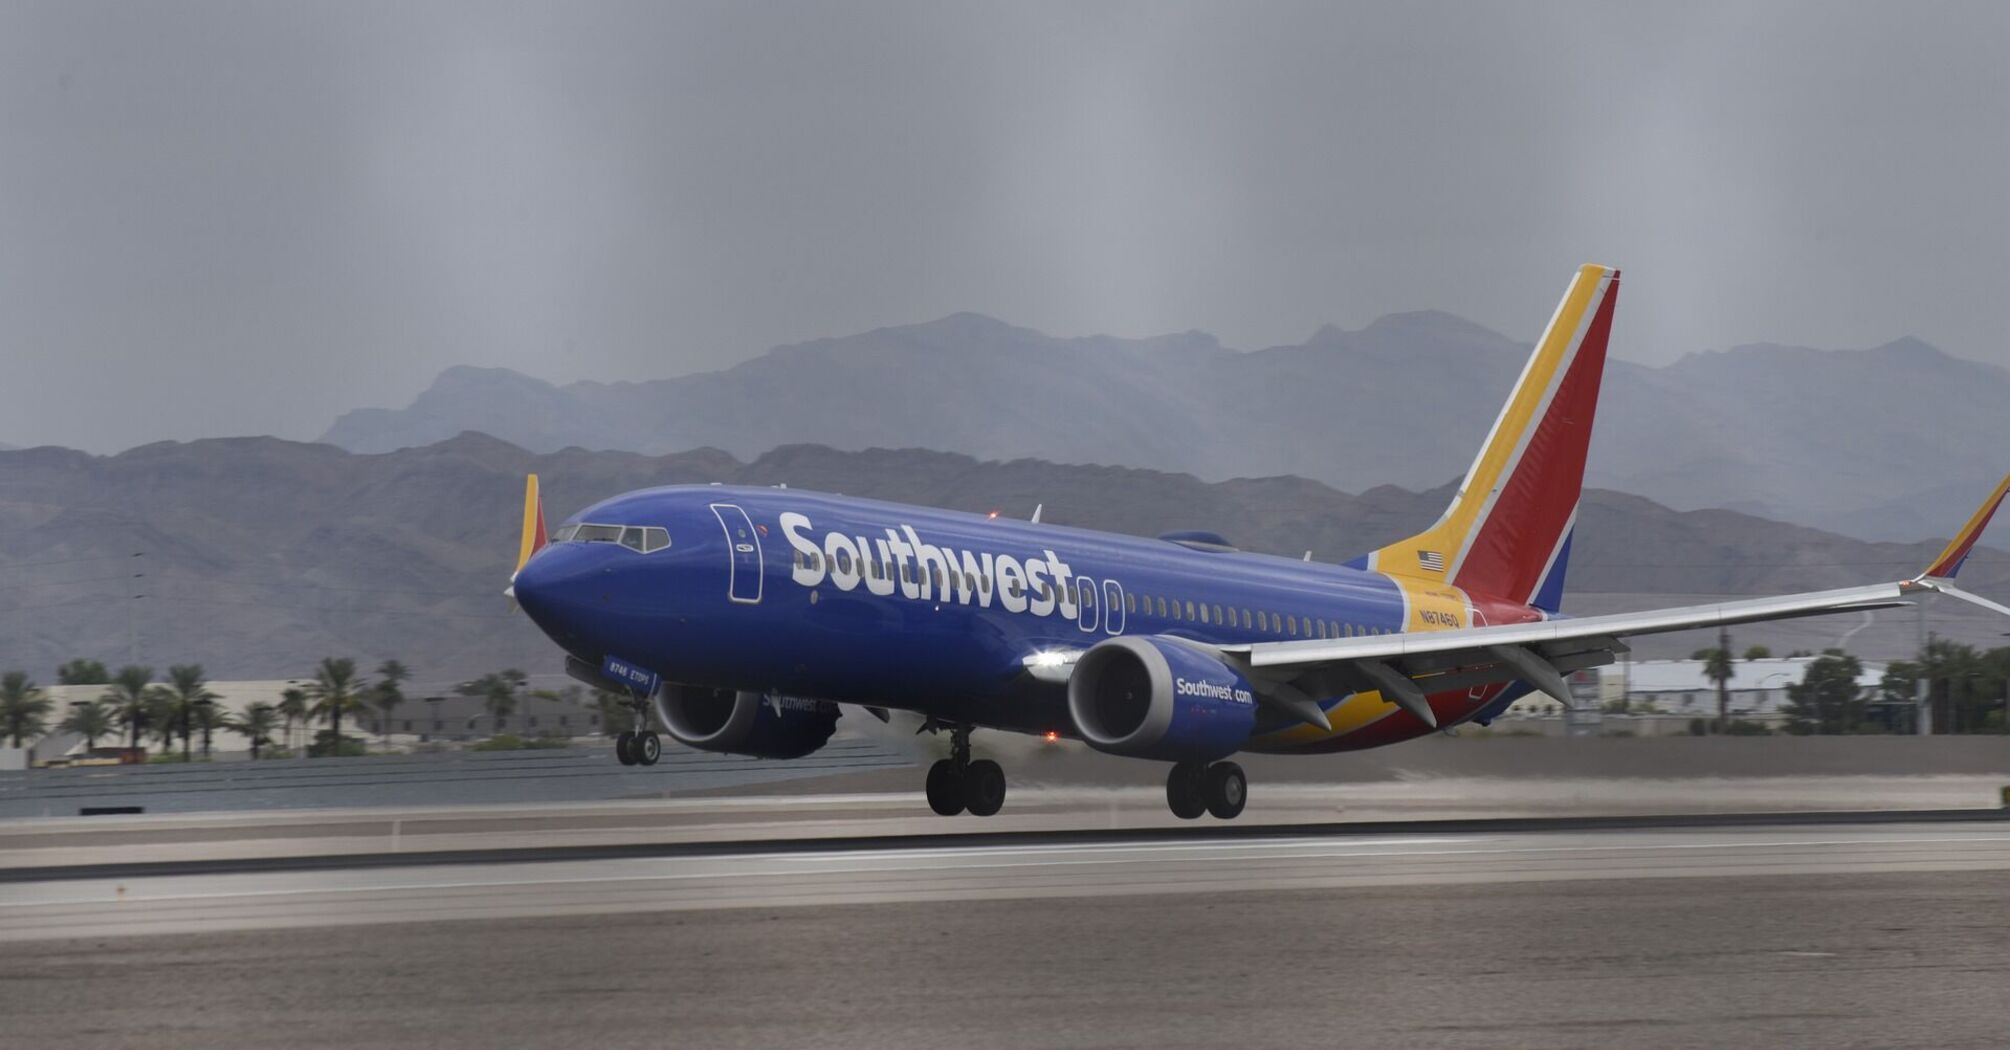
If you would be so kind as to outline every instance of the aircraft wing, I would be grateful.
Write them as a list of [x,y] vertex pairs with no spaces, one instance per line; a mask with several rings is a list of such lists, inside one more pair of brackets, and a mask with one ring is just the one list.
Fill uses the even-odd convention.
[[1910,580],[1823,591],[1589,617],[1547,619],[1536,622],[1343,639],[1243,643],[1209,647],[1244,670],[1266,704],[1315,725],[1328,726],[1315,697],[1374,689],[1430,726],[1439,724],[1426,694],[1505,681],[1525,681],[1567,705],[1570,694],[1564,676],[1575,670],[1611,663],[1628,648],[1622,639],[1630,636],[1908,605],[1930,594],[1945,594],[2010,616],[2010,607],[1959,589],[1952,580],[2010,490],[2008,474],[1920,576]]
[[1916,580],[1700,605],[1526,623],[1345,639],[1246,643],[1210,646],[1241,667],[1260,688],[1281,697],[1274,704],[1315,724],[1325,720],[1310,698],[1343,690],[1375,689],[1431,726],[1438,722],[1425,699],[1427,693],[1503,681],[1524,680],[1567,704],[1570,696],[1563,676],[1575,670],[1611,663],[1628,648],[1622,639],[1631,636],[1909,605],[1930,593],[1944,594],[2010,615],[2010,608],[1954,587],[1950,581],[1923,577]]

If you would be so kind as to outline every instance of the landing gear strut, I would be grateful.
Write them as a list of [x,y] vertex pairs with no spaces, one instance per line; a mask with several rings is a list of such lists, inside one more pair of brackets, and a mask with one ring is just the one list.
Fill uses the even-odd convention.
[[648,728],[647,698],[631,691],[628,705],[633,712],[634,728],[620,733],[616,740],[616,756],[622,765],[654,766],[658,761],[661,753],[661,744],[658,735]]
[[1006,783],[1002,768],[994,760],[971,760],[970,738],[971,726],[959,725],[951,729],[952,757],[936,761],[930,768],[926,780],[926,793],[931,809],[939,815],[952,816],[965,811],[980,817],[995,815],[1002,807],[1006,792]]
[[1183,820],[1195,819],[1208,812],[1219,819],[1233,819],[1243,811],[1247,800],[1247,777],[1237,763],[1225,761],[1208,764],[1186,761],[1176,763],[1169,773],[1167,783],[1167,802],[1173,814]]

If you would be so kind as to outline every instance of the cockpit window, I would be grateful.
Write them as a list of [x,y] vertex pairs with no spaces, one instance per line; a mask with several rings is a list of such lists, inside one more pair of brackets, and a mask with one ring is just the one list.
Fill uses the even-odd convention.
[[562,526],[551,538],[554,543],[574,542],[581,543],[617,543],[641,553],[651,553],[671,547],[671,541],[667,529],[660,527],[630,526],[584,523]]

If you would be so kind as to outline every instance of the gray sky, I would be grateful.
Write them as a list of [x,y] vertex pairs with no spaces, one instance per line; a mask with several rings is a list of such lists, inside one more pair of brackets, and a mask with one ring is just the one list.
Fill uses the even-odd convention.
[[12,365],[0,440],[111,450],[154,439],[265,432],[310,439],[348,407],[404,404],[442,368],[462,363],[508,366],[549,379],[648,379],[723,366],[780,343],[975,310],[1058,334],[1211,331],[1238,348],[1298,341],[1327,320],[1353,328],[1389,311],[1441,307],[1526,340],[1536,335],[1576,263],[1610,262],[1628,273],[1615,352],[1645,362],[1756,340],[1855,348],[1912,333],[1962,356],[2010,363],[2010,5],[1680,4],[808,4],[27,2],[0,0],[0,353]]

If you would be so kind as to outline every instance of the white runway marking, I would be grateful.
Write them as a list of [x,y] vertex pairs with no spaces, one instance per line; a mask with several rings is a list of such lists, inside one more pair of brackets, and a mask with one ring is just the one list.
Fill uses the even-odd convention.
[[349,869],[16,883],[0,903],[0,940],[465,919],[473,920],[654,911],[1076,896],[1110,896],[1504,882],[1869,872],[2010,869],[2010,832],[1964,825],[1895,825],[1840,834],[1835,828],[1662,829],[1340,839],[1315,836],[1274,839],[1056,844],[822,851]]

